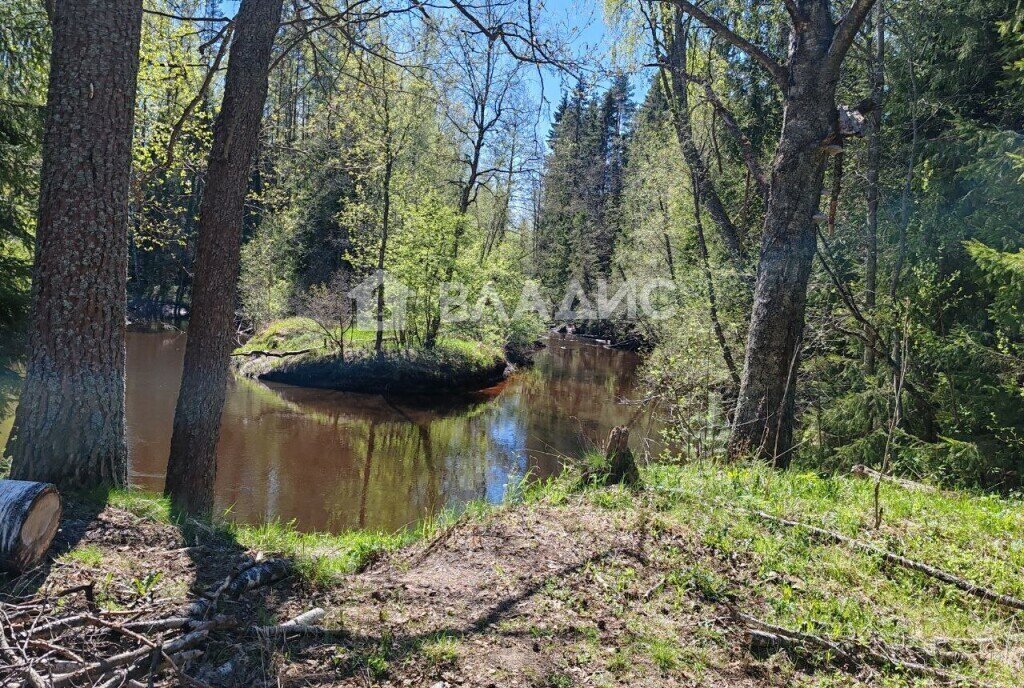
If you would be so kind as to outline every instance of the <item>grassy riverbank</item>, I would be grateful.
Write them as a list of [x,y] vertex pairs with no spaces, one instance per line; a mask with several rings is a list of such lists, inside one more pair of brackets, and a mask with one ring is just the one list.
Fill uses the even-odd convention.
[[[263,380],[302,386],[354,392],[426,394],[475,391],[498,384],[505,376],[509,364],[500,348],[482,343],[450,338],[442,339],[433,348],[413,347],[396,347],[392,341],[379,355],[373,351],[374,332],[352,329],[343,336],[333,332],[330,337],[305,318],[291,318],[274,323],[235,352],[236,367],[242,375]],[[344,341],[344,353],[340,352],[337,343]]]
[[[326,627],[342,629],[336,637],[264,641],[227,631],[212,635],[205,662],[222,662],[227,649],[239,644],[245,657],[236,669],[238,682],[281,681],[281,685],[383,685],[622,686],[941,685],[978,682],[1002,686],[1021,685],[1024,651],[1020,612],[986,601],[927,575],[886,561],[879,554],[771,520],[770,515],[824,528],[940,569],[996,593],[1024,599],[1024,502],[983,494],[953,493],[882,484],[882,526],[873,528],[873,482],[846,476],[829,477],[750,466],[653,466],[643,470],[643,490],[582,488],[572,475],[516,492],[516,500],[491,509],[476,504],[460,517],[447,516],[403,533],[301,534],[283,525],[175,528],[163,499],[130,491],[112,493],[109,504],[51,569],[42,589],[55,590],[86,579],[99,581],[102,603],[115,610],[137,607],[142,593],[183,603],[245,559],[279,555],[292,560],[296,575],[228,606],[226,611],[264,624],[287,619],[316,605],[327,610]],[[148,591],[138,584],[159,569],[163,575]]]

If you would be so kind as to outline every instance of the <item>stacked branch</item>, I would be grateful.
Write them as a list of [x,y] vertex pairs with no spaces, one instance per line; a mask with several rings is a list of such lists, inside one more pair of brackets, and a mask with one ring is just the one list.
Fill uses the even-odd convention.
[[[319,626],[327,612],[320,608],[312,609],[283,624],[268,626],[246,626],[238,619],[221,613],[221,602],[235,600],[250,591],[278,582],[291,574],[291,564],[283,559],[249,560],[190,604],[187,615],[172,616],[166,604],[134,607],[126,620],[124,612],[100,610],[96,605],[92,584],[80,585],[46,596],[5,604],[0,612],[0,687],[29,685],[35,688],[66,688],[83,685],[108,687],[163,684],[202,687],[208,684],[195,677],[195,669],[203,658],[212,633],[228,631],[234,635],[259,639],[282,639],[332,635],[340,632]],[[87,611],[81,611],[81,605],[64,604],[66,597],[83,593]]]

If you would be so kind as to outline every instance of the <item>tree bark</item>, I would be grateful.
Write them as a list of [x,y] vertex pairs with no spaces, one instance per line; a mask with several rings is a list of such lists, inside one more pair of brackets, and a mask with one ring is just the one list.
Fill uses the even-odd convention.
[[99,485],[123,485],[127,480],[124,396],[126,289],[128,261],[127,220],[132,137],[142,13],[141,0],[65,0],[53,3],[51,19],[53,33],[34,264],[29,350],[24,386],[6,453],[12,457],[11,478],[55,483],[64,488],[87,488]]
[[243,0],[236,17],[222,105],[214,126],[214,138],[209,161],[207,183],[201,205],[191,314],[180,393],[177,400],[165,490],[178,511],[201,516],[211,513],[216,469],[216,450],[229,373],[229,360],[234,341],[234,321],[245,199],[258,141],[260,123],[268,88],[268,75],[274,38],[280,22],[283,0]]
[[14,480],[0,480],[0,570],[19,573],[33,567],[45,554],[59,527],[61,515],[61,499],[53,484]]
[[787,5],[794,19],[786,71],[783,126],[773,166],[743,374],[730,443],[730,455],[753,454],[783,468],[790,464],[795,419],[795,391],[804,326],[808,282],[816,246],[815,218],[818,214],[828,153],[825,147],[839,136],[835,95],[839,72],[846,53],[873,0],[858,0],[839,24],[833,23],[830,0],[795,0]]

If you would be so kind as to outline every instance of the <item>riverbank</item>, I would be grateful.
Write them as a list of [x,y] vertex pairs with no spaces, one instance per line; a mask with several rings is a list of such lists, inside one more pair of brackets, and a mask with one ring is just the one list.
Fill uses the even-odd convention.
[[[343,352],[335,342],[328,344],[312,323],[301,318],[292,318],[273,324],[234,352],[233,359],[238,373],[250,378],[305,387],[349,392],[427,395],[456,392],[473,392],[500,384],[514,367],[501,349],[483,343],[454,339],[442,339],[432,348],[398,348],[390,345],[379,354],[373,351],[373,332],[357,331],[336,338],[345,346]],[[528,361],[520,357],[520,365]]]
[[[519,501],[491,509],[472,507],[466,514],[398,535],[302,535],[282,526],[213,528],[172,526],[162,500],[120,492],[97,514],[78,508],[66,521],[54,559],[29,582],[6,583],[4,592],[49,594],[91,581],[96,610],[78,594],[63,596],[61,615],[92,614],[104,619],[180,618],[225,580],[236,580],[256,562],[286,561],[286,577],[235,596],[223,594],[205,616],[222,621],[207,628],[202,652],[182,669],[210,685],[473,686],[703,686],[1020,684],[1024,647],[1018,611],[975,596],[930,575],[888,562],[876,552],[773,520],[772,516],[799,520],[935,567],[1001,595],[1024,598],[1024,512],[1021,501],[958,493],[938,493],[913,485],[882,485],[883,522],[872,528],[872,481],[775,472],[762,467],[671,466],[644,469],[645,490],[579,488],[570,476],[520,493]],[[316,607],[324,611],[313,629],[273,630],[274,625]],[[71,632],[48,639],[55,646],[77,642]]]

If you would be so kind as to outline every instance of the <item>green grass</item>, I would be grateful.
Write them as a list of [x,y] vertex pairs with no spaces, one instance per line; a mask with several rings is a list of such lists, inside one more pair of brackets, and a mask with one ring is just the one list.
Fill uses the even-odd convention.
[[[761,465],[707,465],[658,466],[645,470],[648,506],[656,512],[655,526],[689,534],[717,555],[700,561],[679,555],[679,575],[669,578],[669,585],[691,590],[708,601],[729,600],[762,618],[796,630],[861,641],[879,638],[890,643],[928,646],[941,639],[992,638],[996,644],[1020,645],[1019,617],[1011,611],[977,599],[927,576],[882,562],[877,555],[813,538],[806,530],[774,524],[751,514],[757,510],[835,531],[947,571],[1000,593],[1024,598],[1024,504],[1018,499],[963,493],[940,494],[882,485],[883,523],[873,529],[873,482],[843,476],[827,477],[794,471],[780,472]],[[957,665],[955,671],[1009,685],[1017,680],[1013,661],[988,661],[985,666]],[[722,561],[744,562],[743,575],[737,576],[729,567],[715,564]]]
[[290,523],[273,522],[256,526],[236,524],[227,524],[226,529],[238,544],[246,548],[288,557],[293,561],[297,572],[306,581],[320,585],[328,585],[337,581],[340,577],[360,570],[384,553],[395,550],[415,540],[417,536],[414,531],[401,531],[397,533],[354,531],[338,534],[300,532]]
[[[422,539],[434,538],[457,522],[480,519],[493,510],[495,506],[483,501],[472,501],[458,511],[444,511],[409,528],[394,532],[355,530],[337,534],[299,531],[292,522],[272,521],[264,524],[252,525],[220,521],[211,526],[194,522],[175,522],[169,500],[162,495],[135,489],[115,489],[103,494],[102,498],[111,506],[125,510],[143,519],[170,525],[180,525],[187,535],[200,531],[224,540],[225,545],[235,544],[244,548],[291,559],[299,576],[308,583],[325,586],[336,582],[343,576],[361,570],[380,556]],[[101,558],[103,553],[97,547],[87,546],[64,555],[79,563],[94,565],[89,559],[93,554]]]
[[433,667],[453,664],[458,660],[461,644],[459,638],[447,633],[440,633],[431,636],[422,641],[419,647],[419,651]]
[[322,347],[324,343],[324,337],[315,322],[308,318],[296,316],[275,321],[271,323],[263,330],[251,338],[242,346],[236,349],[236,353],[242,353],[259,350],[270,351],[283,351]]
[[102,563],[104,556],[102,551],[97,545],[83,545],[69,551],[59,557],[60,561],[66,563],[73,563],[88,567],[96,567]]

